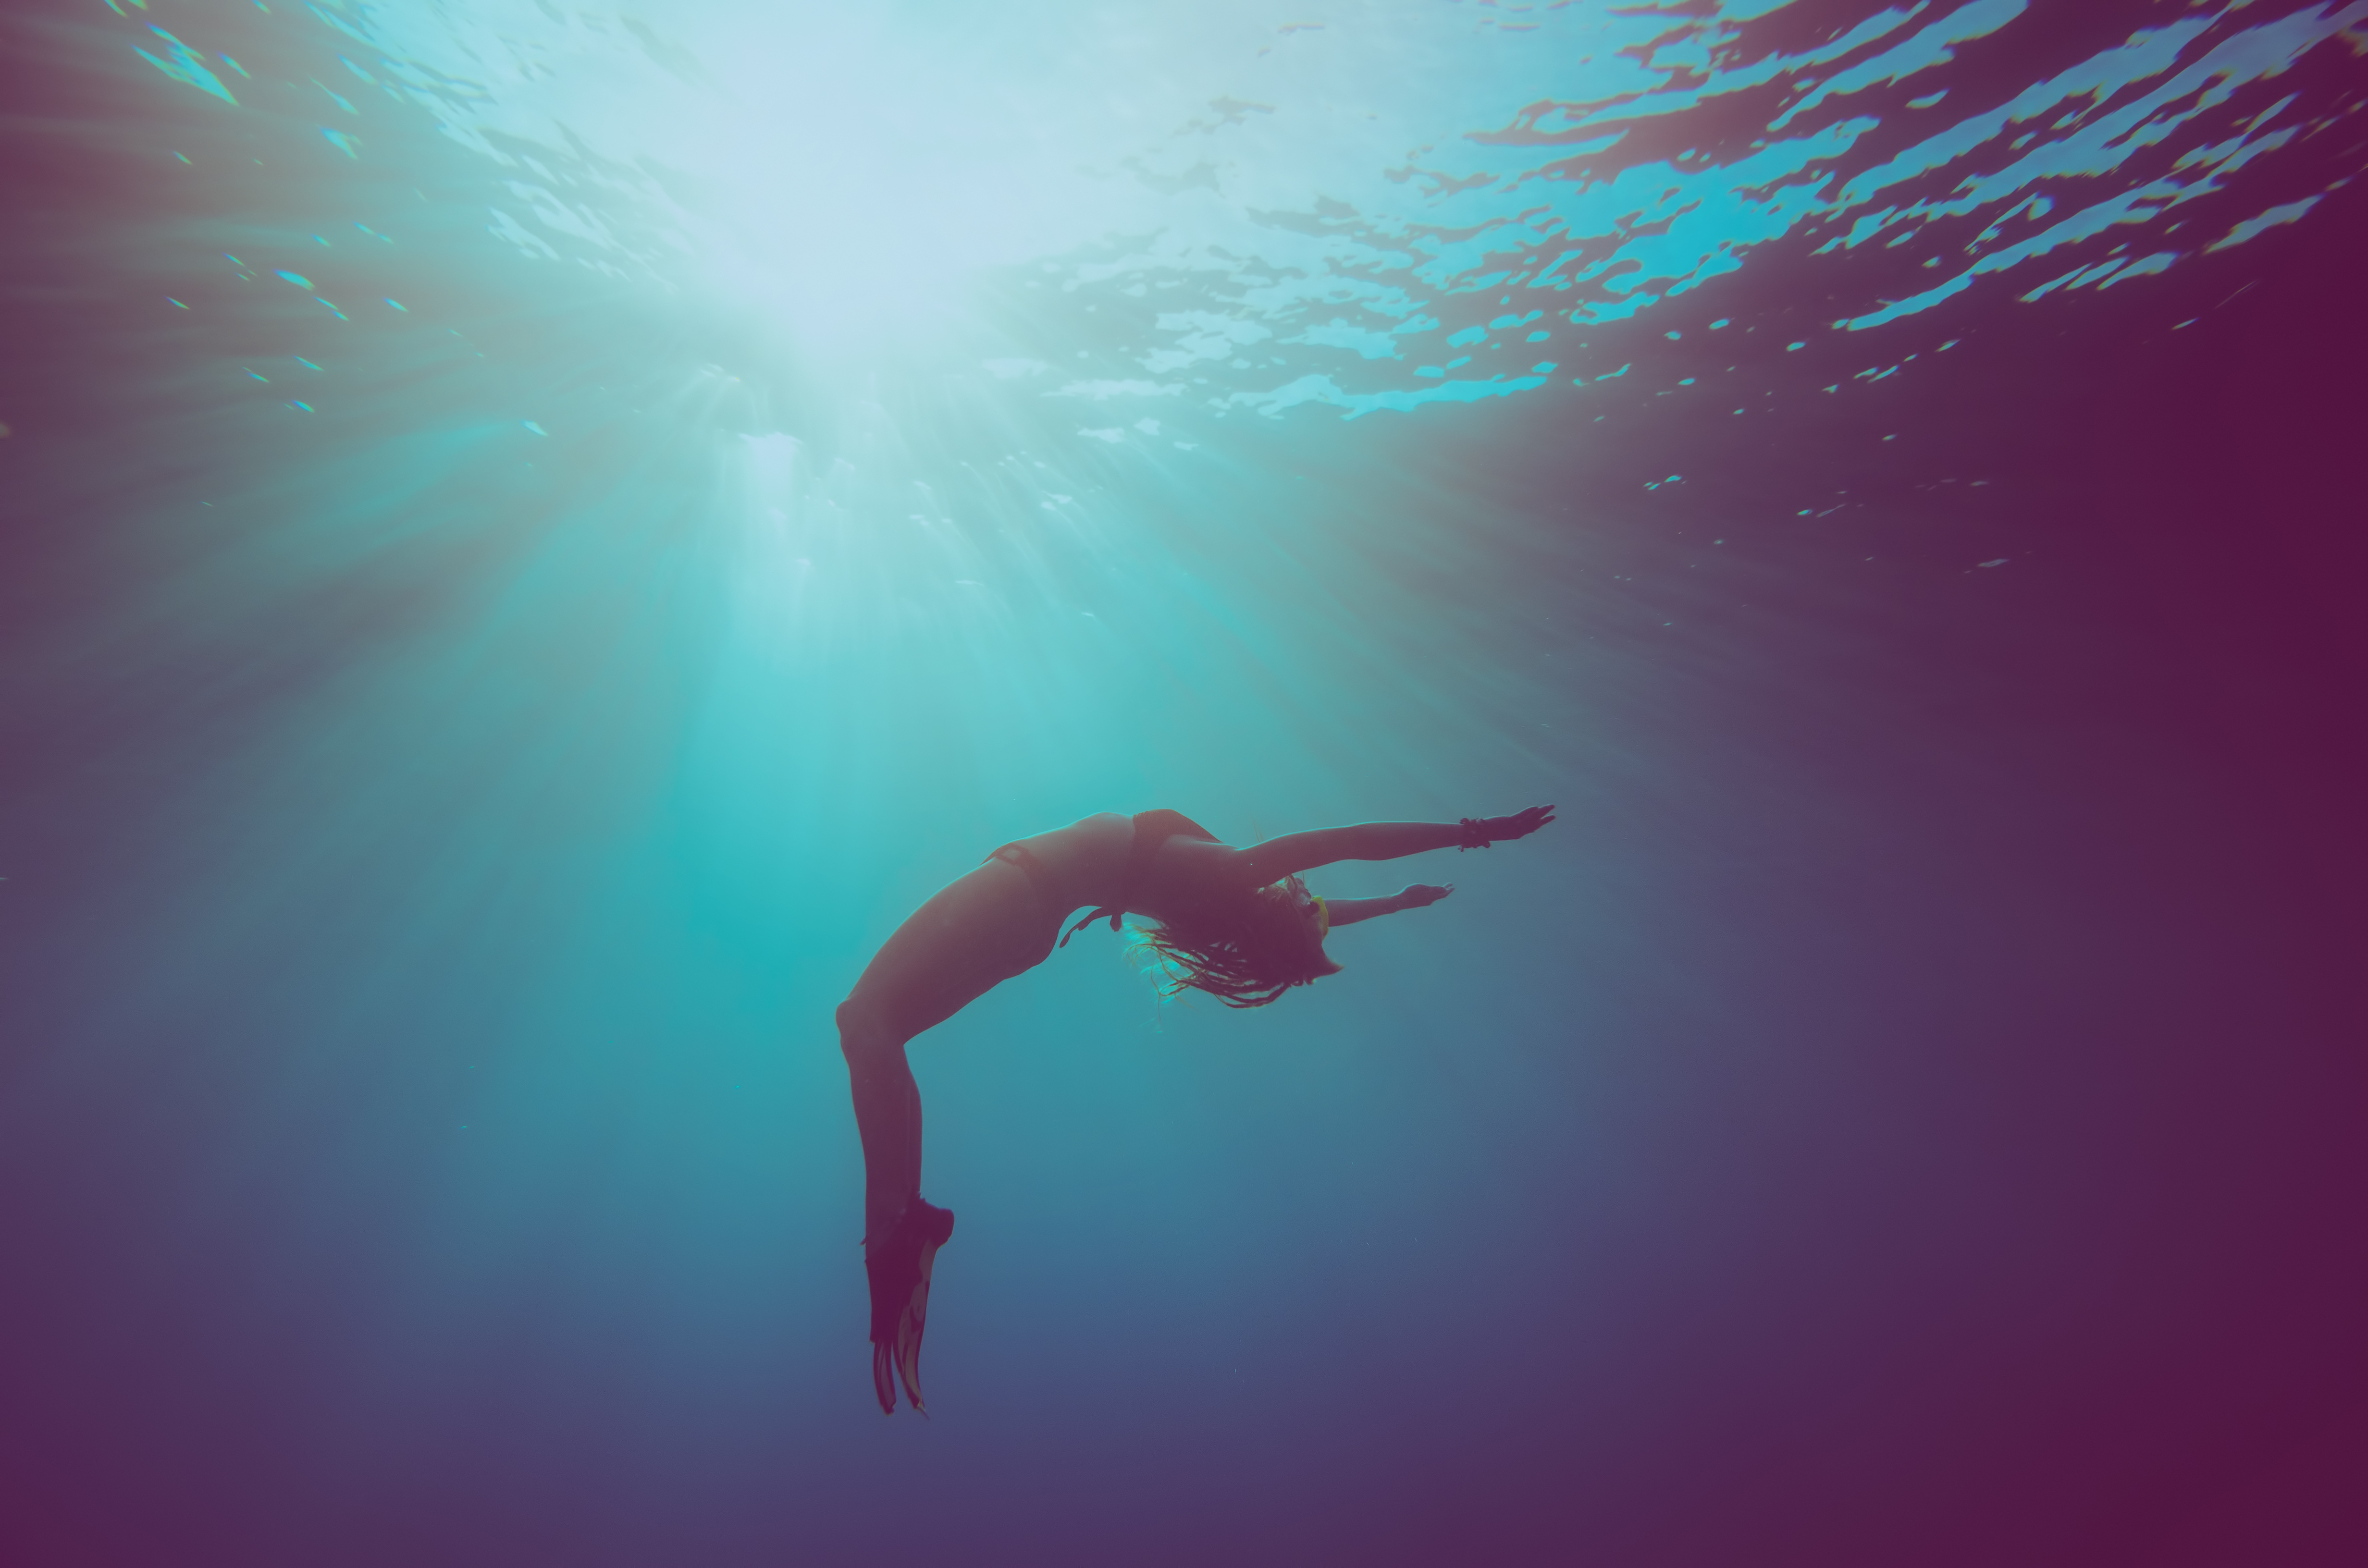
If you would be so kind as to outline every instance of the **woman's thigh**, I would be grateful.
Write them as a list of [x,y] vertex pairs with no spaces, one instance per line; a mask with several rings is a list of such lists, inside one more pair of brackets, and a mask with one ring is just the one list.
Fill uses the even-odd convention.
[[1050,910],[1026,873],[1004,860],[990,860],[936,893],[894,932],[864,971],[849,998],[872,1026],[905,1040],[944,1020],[996,984],[1039,963],[1053,949],[1063,912]]

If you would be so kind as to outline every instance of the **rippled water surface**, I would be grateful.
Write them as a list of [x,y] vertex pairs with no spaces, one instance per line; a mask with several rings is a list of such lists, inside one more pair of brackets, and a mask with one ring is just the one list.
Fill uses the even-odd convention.
[[[9,12],[0,472],[0,1229],[12,1264],[0,1373],[14,1562],[2333,1563],[2368,1548],[2339,1503],[2363,1448],[2361,1096],[2358,432],[2368,3],[1921,0],[967,6],[48,0]],[[895,923],[996,844],[1098,811],[1178,807],[1236,843],[1331,822],[1495,813],[1552,800],[1563,820],[1520,846],[1318,875],[1335,896],[1452,880],[1454,899],[1334,937],[1345,973],[1258,1013],[1164,1004],[1099,931],[916,1042],[931,1199],[955,1209],[925,1358],[934,1420],[880,1420],[866,1387],[860,1162],[830,1010]]]

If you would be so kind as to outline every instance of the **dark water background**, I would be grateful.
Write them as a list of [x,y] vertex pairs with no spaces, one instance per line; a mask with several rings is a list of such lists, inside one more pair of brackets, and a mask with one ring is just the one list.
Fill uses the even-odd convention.
[[[1034,10],[655,14],[88,3],[9,11],[0,590],[0,1542],[26,1563],[2350,1563],[2368,1551],[2362,768],[2362,6],[1976,6],[1913,15],[1896,36],[1979,12],[1915,72],[1809,100],[1882,42],[1748,90],[1702,86],[1880,18],[1871,6],[1360,7],[1333,17]],[[931,1198],[956,1210],[924,1362],[935,1419],[879,1419],[865,1384],[859,1159],[828,1010],[897,919],[997,842],[1099,810],[1177,806],[1237,841],[1335,821],[1495,812],[1550,799],[1564,820],[1524,845],[1316,878],[1347,896],[1452,879],[1454,900],[1337,937],[1346,973],[1259,1013],[1161,1006],[1099,932],[918,1042]],[[2043,118],[2062,159],[2024,191],[1950,214],[1965,162],[1884,195],[1907,244],[1820,248],[1870,213],[1833,191],[1916,145],[1909,98],[1946,86],[1955,126],[2186,17],[2163,72],[2107,81],[2100,119],[2225,45],[2231,63],[2134,118],[2113,159]],[[753,194],[806,165],[633,158],[704,100],[748,107],[728,60],[764,53],[827,123],[790,127],[816,172],[770,230]],[[2008,266],[1981,231],[2032,192],[2078,213],[2168,180],[2182,194]],[[1365,103],[1429,128],[1424,158],[1359,165]],[[1630,87],[1533,88],[1613,61],[1694,100],[1644,117]],[[1801,176],[1730,176],[1791,111],[1812,148]],[[1057,183],[1076,157],[1125,171],[1104,214]],[[1263,61],[1316,48],[1300,96],[1258,97]],[[582,93],[537,139],[502,115],[559,87]],[[957,112],[954,81],[1014,107],[992,127]],[[2008,169],[2017,121],[1961,157]],[[1627,140],[1566,157],[1598,116]]]

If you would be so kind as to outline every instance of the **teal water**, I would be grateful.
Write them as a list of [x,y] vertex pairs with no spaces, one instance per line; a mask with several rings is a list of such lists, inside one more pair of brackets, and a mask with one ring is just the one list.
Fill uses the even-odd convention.
[[[0,1189],[18,1275],[6,1376],[26,1561],[325,1562],[2189,1562],[2285,1521],[2297,1563],[2357,1443],[2356,994],[2341,573],[2312,526],[2340,492],[2340,365],[2368,7],[1914,6],[944,7],[92,4],[13,21],[21,158],[7,385]],[[1167,1003],[1099,930],[916,1042],[930,1198],[955,1210],[925,1358],[933,1421],[878,1418],[865,1380],[860,1165],[830,1010],[896,922],[997,844],[1099,811],[1180,808],[1235,843],[1332,823],[1491,814],[1549,800],[1563,819],[1531,842],[1313,878],[1329,896],[1453,881],[1452,900],[1339,935],[1344,974],[1256,1013]]]

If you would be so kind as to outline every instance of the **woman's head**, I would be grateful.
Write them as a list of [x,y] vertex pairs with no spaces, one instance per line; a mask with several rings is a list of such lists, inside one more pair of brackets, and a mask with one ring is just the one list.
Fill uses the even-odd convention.
[[1196,920],[1167,922],[1141,929],[1137,939],[1177,974],[1168,994],[1190,988],[1208,992],[1233,1007],[1266,1006],[1292,987],[1339,971],[1323,950],[1329,922],[1324,902],[1311,894],[1297,876],[1291,876]]

